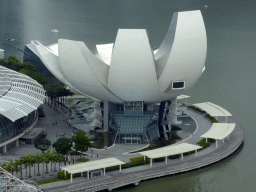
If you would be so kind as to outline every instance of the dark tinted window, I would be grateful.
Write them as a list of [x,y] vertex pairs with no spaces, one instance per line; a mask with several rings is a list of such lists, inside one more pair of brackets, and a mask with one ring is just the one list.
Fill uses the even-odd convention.
[[173,82],[173,88],[184,88],[184,82]]

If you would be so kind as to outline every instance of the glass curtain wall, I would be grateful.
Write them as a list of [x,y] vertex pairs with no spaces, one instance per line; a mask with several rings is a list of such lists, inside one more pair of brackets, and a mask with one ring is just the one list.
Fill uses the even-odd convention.
[[23,132],[32,122],[35,116],[35,112],[33,112],[29,114],[29,115],[22,118],[13,122],[5,117],[1,115],[0,116],[0,143],[2,143],[10,139]]
[[[150,142],[149,140],[149,133],[155,134],[155,132],[148,132],[149,125],[153,129],[153,125],[157,126],[153,119],[155,112],[151,111],[139,111],[127,110],[125,111],[111,111],[109,116],[110,118],[110,128],[114,130],[116,133],[115,143],[132,144],[147,144]],[[151,138],[153,138],[153,136],[150,137]]]

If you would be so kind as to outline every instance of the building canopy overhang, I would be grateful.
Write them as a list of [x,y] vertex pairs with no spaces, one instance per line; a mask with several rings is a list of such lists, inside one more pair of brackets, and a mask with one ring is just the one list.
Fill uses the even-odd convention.
[[206,134],[201,135],[201,137],[205,138],[209,138],[221,140],[225,138],[231,134],[235,127],[235,123],[213,123],[213,124],[210,130],[205,133]]
[[186,143],[182,143],[180,144],[172,145],[165,147],[152,150],[148,151],[140,152],[140,154],[146,156],[151,159],[153,159],[173,155],[185,153],[191,151],[197,150],[201,148],[200,146]]
[[206,103],[202,103],[192,104],[195,106],[207,112],[209,115],[217,117],[220,116],[232,116],[227,110],[217,105],[210,102],[204,102]]
[[62,167],[60,168],[64,171],[67,171],[69,173],[74,174],[89,171],[100,169],[108,167],[110,167],[125,164],[123,161],[117,159],[112,157],[113,158],[107,158],[99,160],[97,160],[89,162],[81,163],[68,166]]

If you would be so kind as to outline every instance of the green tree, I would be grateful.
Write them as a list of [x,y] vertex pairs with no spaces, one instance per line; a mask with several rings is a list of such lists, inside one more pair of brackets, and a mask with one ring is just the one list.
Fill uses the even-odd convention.
[[71,150],[72,144],[72,140],[69,138],[62,137],[64,138],[60,138],[54,143],[53,144],[53,148],[55,148],[56,152],[57,152],[64,155],[69,151]]
[[[61,99],[61,107],[64,99],[63,98],[63,97],[67,96],[71,96],[75,93],[73,93],[68,89],[66,89],[65,85],[60,83],[56,83],[57,82],[53,83],[48,83],[44,85],[44,89],[46,90],[46,93],[49,98],[51,98],[51,108],[54,103],[54,110],[56,107],[56,102],[53,101],[56,101],[57,98],[59,102],[59,98],[61,98],[60,101]],[[49,100],[48,103],[49,105]]]
[[23,171],[22,173],[22,167],[24,163],[24,161],[21,157],[19,160],[19,163],[21,171],[21,177],[20,177],[22,180],[22,175]]
[[74,148],[77,151],[85,152],[89,149],[88,148],[92,146],[90,142],[90,139],[87,137],[85,132],[83,131],[76,131],[78,132],[74,132],[74,136],[72,138],[72,143],[73,141],[75,145]]
[[7,165],[8,169],[12,174],[13,176],[14,168],[14,161],[12,159],[8,161],[11,162]]
[[36,69],[33,64],[32,64],[28,62],[23,62],[20,66],[22,67],[21,71],[22,69],[25,70],[33,72],[36,72]]
[[40,175],[40,171],[39,167],[40,163],[42,163],[43,162],[42,157],[38,152],[36,156],[34,156],[34,160],[36,164],[37,162],[38,166],[38,177]]
[[44,159],[43,157],[45,164],[46,162],[46,173],[50,173],[48,171],[48,163],[50,162],[51,156],[51,151],[49,150],[46,152],[43,151],[43,153],[42,151],[43,155]]
[[55,164],[54,169],[54,171],[58,171],[56,169],[56,164],[59,160],[59,158],[60,154],[54,151],[52,151],[51,156],[51,161]]
[[40,140],[35,143],[35,147],[43,152],[49,149],[51,145],[51,141],[46,139],[42,139]]
[[9,172],[7,169],[7,164],[2,164],[1,167],[2,168]]
[[59,166],[59,172],[60,170],[60,166],[61,162],[65,162],[66,160],[65,156],[61,154],[57,153],[58,154]]
[[22,171],[22,169],[20,167],[20,160],[15,160],[14,165],[14,170],[16,173],[18,179],[18,173]]
[[45,85],[47,82],[46,78],[42,75],[36,72],[36,69],[33,64],[32,64],[28,62],[21,63],[15,56],[9,56],[7,60],[8,61],[2,60],[0,60],[0,64],[3,66],[21,73],[27,75],[35,80],[42,85]]
[[28,162],[26,157],[22,157],[20,158],[22,162],[23,163],[26,170],[26,180],[27,178],[27,172]]
[[41,158],[43,164],[42,168],[43,166],[43,171],[42,174],[43,172],[42,176],[44,177],[44,163],[46,162],[46,158],[48,158],[44,155],[42,155]]
[[44,85],[48,82],[47,81],[45,77],[43,75],[39,74],[36,72],[25,69],[21,69],[19,72],[30,77],[38,82],[39,84]]
[[32,177],[31,174],[31,166],[35,165],[34,164],[34,160],[32,155],[30,154],[27,156],[26,157],[27,164],[29,167],[29,178]]

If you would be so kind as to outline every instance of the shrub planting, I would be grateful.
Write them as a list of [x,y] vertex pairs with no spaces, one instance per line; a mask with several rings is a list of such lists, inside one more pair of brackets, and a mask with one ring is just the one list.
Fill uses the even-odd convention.
[[209,147],[210,143],[208,141],[206,144],[206,139],[201,139],[203,140],[200,140],[197,144],[202,147],[204,147],[198,150],[201,150],[205,148]]
[[169,156],[169,159],[176,159],[180,157],[180,154],[175,154],[177,155],[173,155]]
[[58,173],[58,177],[61,179],[67,180],[70,179],[70,173],[66,172],[66,176],[64,172],[65,171],[61,171],[59,172]]
[[165,157],[162,157],[154,159],[154,162],[161,162],[165,161]]
[[218,123],[218,121],[213,117],[208,114],[207,113],[207,117],[214,123]]
[[193,106],[188,106],[188,108],[190,108],[201,113],[205,113],[207,112]]
[[45,114],[43,113],[39,113],[39,118],[41,118],[45,117]]
[[182,155],[186,156],[190,155],[196,152],[194,151],[190,151],[185,153]]
[[[146,157],[144,162],[144,157],[139,157],[137,158],[131,158],[130,160],[131,162],[121,165],[122,170],[123,169],[132,167],[136,166],[149,164],[149,159]],[[118,170],[119,168],[119,166],[112,166],[114,167],[110,167],[106,168],[106,172],[111,171]]]

